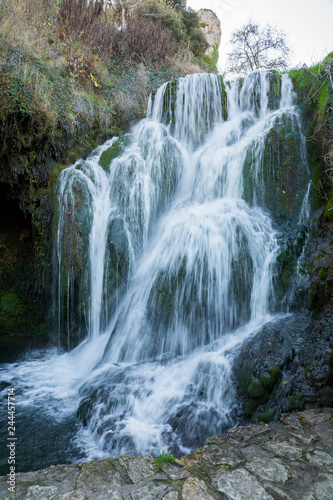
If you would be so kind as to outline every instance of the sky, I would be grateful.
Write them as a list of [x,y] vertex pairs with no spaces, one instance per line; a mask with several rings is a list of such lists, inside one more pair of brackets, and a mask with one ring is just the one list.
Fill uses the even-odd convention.
[[287,36],[287,44],[293,52],[290,57],[290,67],[297,67],[305,64],[309,66],[321,61],[329,52],[333,51],[333,0],[187,0],[187,6],[197,10],[204,8],[213,10],[218,16],[221,22],[222,35],[219,53],[219,70],[223,72],[230,47],[228,43],[232,32],[248,22],[250,18],[257,23],[263,26],[270,24],[284,31]]

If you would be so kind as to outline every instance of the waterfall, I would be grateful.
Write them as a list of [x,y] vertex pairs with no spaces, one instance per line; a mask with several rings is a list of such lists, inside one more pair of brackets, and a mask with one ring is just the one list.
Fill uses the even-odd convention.
[[[121,218],[121,229],[126,227],[127,247],[132,249],[126,284],[105,324],[109,338],[97,370],[82,387],[79,414],[88,423],[89,437],[94,436],[101,448],[116,454],[134,451],[144,453],[170,447],[177,453],[185,452],[201,442],[202,436],[221,431],[234,423],[235,396],[232,388],[231,375],[232,359],[244,340],[258,331],[263,324],[273,318],[272,312],[280,306],[273,285],[276,259],[281,249],[281,237],[273,220],[277,207],[284,214],[286,199],[296,218],[302,217],[308,174],[298,112],[293,103],[294,93],[289,76],[259,71],[241,81],[225,86],[221,78],[213,75],[194,75],[163,85],[150,99],[147,118],[134,127],[127,137],[125,146],[113,157],[112,146],[95,159],[94,168],[102,172],[103,157],[109,152],[111,160],[107,164],[104,211],[108,211],[109,223],[115,217]],[[273,151],[276,136],[280,133],[298,148],[291,161],[300,163],[294,174],[298,187],[291,203],[279,176],[279,169],[290,170],[282,143]],[[277,178],[277,185],[268,193],[266,184]],[[96,257],[90,252],[90,269],[98,265]],[[98,241],[102,247],[110,241],[106,235]],[[94,207],[93,221],[101,216]],[[103,292],[99,278],[99,298]],[[117,233],[111,241],[117,246]]]
[[177,454],[185,453],[202,444],[207,436],[221,432],[236,423],[237,402],[232,380],[232,362],[244,342],[259,332],[263,325],[278,318],[287,310],[287,290],[278,284],[289,248],[295,263],[301,252],[289,242],[306,222],[309,178],[304,139],[290,78],[273,72],[256,72],[239,81],[226,85],[220,76],[205,74],[193,75],[165,84],[150,98],[147,116],[122,137],[112,139],[96,150],[85,161],[80,160],[60,174],[56,194],[55,241],[56,321],[59,337],[67,336],[70,347],[85,338],[83,343],[66,355],[66,380],[62,383],[72,398],[75,386],[78,414],[85,425],[77,434],[74,441],[86,458],[132,453],[156,453],[168,449]]

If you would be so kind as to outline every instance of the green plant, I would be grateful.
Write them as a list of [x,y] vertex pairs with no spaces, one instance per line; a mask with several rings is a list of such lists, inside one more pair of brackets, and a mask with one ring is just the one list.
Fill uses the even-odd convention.
[[166,452],[168,453],[162,452],[161,454],[154,457],[154,462],[155,460],[154,466],[156,469],[160,469],[164,464],[171,463],[175,463],[176,461],[171,452]]
[[232,465],[224,464],[222,464],[221,467],[223,469],[228,469],[232,468]]
[[261,422],[268,423],[274,420],[274,415],[271,411],[267,410],[265,412],[258,415],[258,421]]

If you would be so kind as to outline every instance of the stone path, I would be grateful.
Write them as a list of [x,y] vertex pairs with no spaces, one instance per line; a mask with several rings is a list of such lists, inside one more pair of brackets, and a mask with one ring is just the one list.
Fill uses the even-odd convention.
[[8,492],[7,477],[0,477],[0,499],[65,500],[209,500],[217,499],[238,500],[333,500],[333,409],[326,408],[282,415],[280,422],[251,425],[230,430],[229,435],[214,436],[208,439],[203,447],[196,450],[190,455],[182,457],[176,464],[165,465],[159,470],[154,469],[154,457],[130,455],[93,462],[53,466],[45,470],[16,474],[16,494]]

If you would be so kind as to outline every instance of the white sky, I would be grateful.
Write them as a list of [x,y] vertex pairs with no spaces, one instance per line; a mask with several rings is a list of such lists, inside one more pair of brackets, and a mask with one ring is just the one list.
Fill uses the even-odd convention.
[[290,57],[290,66],[294,67],[304,64],[311,65],[323,59],[329,52],[333,51],[333,0],[187,0],[187,6],[197,10],[207,8],[213,10],[218,16],[221,22],[222,34],[220,49],[219,67],[223,71],[230,47],[228,43],[232,32],[248,22],[249,18],[261,25],[272,24],[286,33],[288,46],[293,52]]

